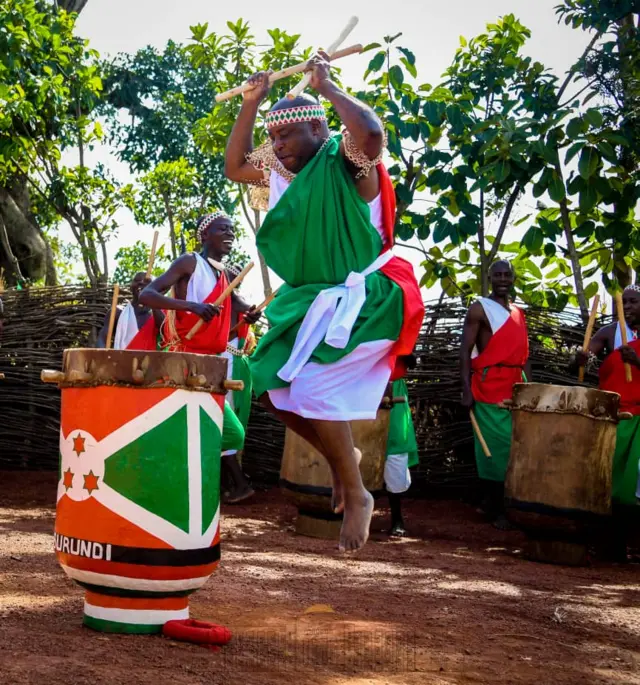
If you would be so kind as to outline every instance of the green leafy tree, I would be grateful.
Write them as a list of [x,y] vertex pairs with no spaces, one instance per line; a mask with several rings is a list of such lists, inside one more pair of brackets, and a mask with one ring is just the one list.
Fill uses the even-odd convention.
[[[148,266],[150,254],[150,247],[144,241],[136,241],[132,246],[122,247],[117,250],[115,257],[117,265],[113,275],[113,282],[120,284],[122,286],[129,286],[136,273],[141,272],[146,272]],[[164,245],[157,249],[154,262],[154,266],[152,270],[152,276],[156,277],[162,274],[169,261],[165,254]]]
[[[614,279],[624,288],[632,281],[632,270],[638,271],[640,267],[636,252],[640,244],[633,230],[634,206],[637,201],[638,172],[640,160],[640,6],[634,0],[567,0],[555,9],[566,25],[592,33],[591,50],[573,67],[577,77],[584,85],[581,92],[586,93],[585,102],[597,97],[604,124],[618,133],[613,152],[610,146],[600,144],[596,149],[609,162],[617,167],[614,184],[619,194],[608,213],[611,226],[609,239],[616,239],[611,255]],[[585,162],[590,149],[585,143]]]
[[[86,2],[49,3],[42,0],[3,0],[0,5],[0,169],[0,260],[9,283],[43,279],[50,284],[56,282],[55,256],[50,243],[61,220],[69,224],[77,242],[89,282],[94,285],[107,279],[106,241],[115,229],[114,213],[130,199],[131,187],[118,185],[102,168],[90,169],[85,162],[85,150],[100,140],[102,132],[93,112],[101,95],[102,85],[97,53],[89,49],[87,42],[74,35],[75,16],[64,9],[80,10]],[[62,152],[76,150],[78,162],[74,167],[61,164]]]
[[[628,144],[595,108],[586,109],[576,95],[566,95],[579,70],[576,65],[562,82],[542,65],[521,54],[530,32],[511,14],[487,26],[487,31],[468,42],[463,38],[443,83],[433,89],[429,84],[414,86],[418,72],[412,52],[395,44],[398,36],[386,38],[369,64],[367,89],[357,95],[368,100],[385,119],[389,137],[389,151],[395,163],[390,170],[395,179],[399,207],[396,230],[401,238],[432,239],[434,246],[422,248],[425,255],[423,285],[431,286],[439,279],[448,295],[488,292],[488,266],[502,251],[511,256],[519,269],[519,292],[527,302],[561,308],[571,301],[587,314],[587,298],[599,288],[596,280],[585,284],[585,279],[611,271],[611,242],[637,230],[632,221],[612,216],[607,207],[620,201],[622,194],[616,149]],[[514,211],[526,192],[538,198],[538,212],[515,220]],[[505,242],[506,231],[515,223],[529,225],[521,242]],[[421,201],[433,205],[424,211],[415,209]],[[581,64],[595,45],[592,40],[582,57]]]
[[174,260],[179,255],[179,240],[184,224],[194,226],[198,216],[206,209],[202,203],[206,202],[207,195],[202,186],[202,178],[186,159],[181,158],[170,162],[160,162],[154,169],[143,176],[140,181],[140,191],[135,204],[134,215],[138,222],[156,227],[168,225],[171,255]]
[[[309,58],[312,49],[300,47],[300,34],[290,35],[278,29],[268,30],[270,44],[259,48],[247,22],[239,18],[236,22],[227,22],[229,33],[225,35],[209,32],[207,23],[192,27],[192,42],[185,48],[194,69],[204,69],[212,73],[213,98],[216,93],[225,91],[242,83],[258,71],[269,69],[276,71]],[[199,119],[194,130],[195,140],[203,153],[223,160],[226,143],[241,105],[241,98],[236,98],[215,106]],[[235,203],[240,205],[243,215],[255,236],[261,226],[261,212],[251,206],[249,189],[242,185],[229,186],[229,192]],[[290,80],[276,82],[265,105],[265,109],[285,95],[292,84]],[[272,291],[268,269],[263,258],[259,256],[264,293],[266,298]],[[255,144],[263,143],[267,136],[258,133]]]

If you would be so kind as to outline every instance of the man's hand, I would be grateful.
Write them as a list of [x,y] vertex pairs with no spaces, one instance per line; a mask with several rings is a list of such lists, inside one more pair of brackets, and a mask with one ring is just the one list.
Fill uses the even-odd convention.
[[627,363],[640,369],[640,359],[636,353],[635,349],[629,346],[621,346],[619,349],[623,362]]
[[467,409],[472,409],[474,403],[474,399],[471,391],[469,388],[465,388],[462,393],[461,405]]
[[242,315],[245,323],[252,325],[258,322],[262,316],[262,311],[259,311],[255,305],[254,305]]
[[310,67],[311,76],[310,87],[320,93],[321,93],[326,85],[331,82],[330,75],[330,70],[329,55],[323,51],[319,51],[310,61],[311,69]]
[[247,91],[243,94],[243,99],[248,102],[253,102],[260,103],[266,98],[271,88],[269,80],[273,72],[272,70],[261,72],[259,72],[251,76],[247,81],[248,84],[252,86],[252,89]]
[[581,349],[578,349],[575,354],[574,360],[576,365],[579,367],[585,367],[589,361],[589,357],[588,353]]
[[219,315],[221,311],[221,307],[210,304],[191,303],[188,310],[200,317],[206,322],[211,321],[215,317]]

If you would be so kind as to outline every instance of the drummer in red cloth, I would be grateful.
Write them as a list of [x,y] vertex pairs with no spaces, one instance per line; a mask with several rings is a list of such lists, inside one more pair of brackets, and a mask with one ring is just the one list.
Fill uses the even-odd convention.
[[[151,281],[144,272],[138,272],[134,277],[130,285],[132,300],[123,307],[118,307],[115,314],[113,349],[144,350],[153,351],[157,349],[158,336],[162,326],[164,318],[162,311],[158,310],[153,311],[139,302],[139,297],[142,290]],[[111,311],[110,309],[105,318],[103,326],[98,335],[97,348],[105,348]]]
[[[221,261],[231,250],[235,237],[234,225],[231,219],[222,212],[214,212],[201,217],[198,223],[197,234],[202,246],[201,252],[184,254],[174,261],[165,273],[146,286],[139,299],[145,305],[167,311],[164,327],[164,345],[171,351],[215,355],[220,355],[226,351],[229,337],[232,307],[250,324],[256,323],[262,314],[254,306],[250,306],[235,292],[219,306],[213,304],[229,285],[225,269]],[[229,405],[225,401],[221,450],[225,452],[242,450],[244,444],[245,430]],[[201,317],[206,322],[189,341],[186,336]],[[171,288],[175,297],[164,296]]]
[[[592,337],[588,351],[581,351],[576,356],[576,365],[586,366],[589,359],[602,354],[606,355],[599,372],[599,389],[618,393],[620,397],[620,411],[632,414],[633,418],[620,421],[617,427],[616,448],[613,461],[612,488],[612,498],[617,527],[617,556],[626,557],[626,530],[634,520],[640,521],[640,507],[637,502],[640,491],[639,472],[640,464],[640,285],[630,285],[624,291],[622,297],[628,344],[623,346],[620,323],[613,323],[603,327]],[[626,382],[624,363],[631,365],[632,381]]]
[[469,309],[464,324],[460,355],[460,364],[463,388],[462,405],[473,410],[492,457],[486,458],[478,439],[475,435],[475,452],[478,474],[484,485],[486,512],[498,528],[508,528],[504,512],[504,482],[510,453],[512,428],[510,411],[500,406],[503,401],[512,398],[514,384],[530,380],[528,332],[523,312],[509,301],[515,277],[511,262],[500,260],[492,265],[489,273],[492,289],[491,296],[479,298]]

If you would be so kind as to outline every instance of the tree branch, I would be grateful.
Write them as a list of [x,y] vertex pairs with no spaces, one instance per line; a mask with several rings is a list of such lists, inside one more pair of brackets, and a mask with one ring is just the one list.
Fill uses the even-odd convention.
[[516,185],[508,199],[494,242],[488,255],[486,262],[489,267],[492,264],[496,256],[498,251],[511,214],[521,190],[519,185]]
[[558,91],[556,99],[558,103],[559,103],[569,85],[578,71],[578,64],[584,60],[595,45],[597,41],[601,38],[603,32],[597,32],[588,45],[582,55],[569,71],[565,80]]
[[23,283],[25,280],[20,268],[20,265],[12,250],[9,240],[5,224],[0,214],[0,242],[12,267],[14,275],[15,275],[19,283]]

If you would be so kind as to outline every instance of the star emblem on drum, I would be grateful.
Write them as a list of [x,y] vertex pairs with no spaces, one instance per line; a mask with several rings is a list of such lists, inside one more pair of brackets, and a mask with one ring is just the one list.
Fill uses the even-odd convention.
[[98,489],[98,482],[99,478],[94,474],[92,470],[90,472],[84,475],[84,484],[83,489],[86,489],[91,495],[93,491]]
[[72,473],[70,467],[63,473],[63,484],[67,492],[73,485],[74,474]]
[[85,452],[85,438],[79,434],[73,438],[73,450],[77,455],[79,458],[81,454]]

